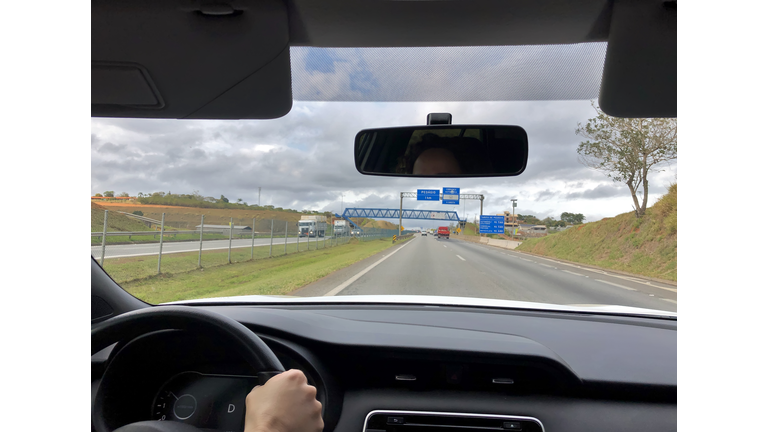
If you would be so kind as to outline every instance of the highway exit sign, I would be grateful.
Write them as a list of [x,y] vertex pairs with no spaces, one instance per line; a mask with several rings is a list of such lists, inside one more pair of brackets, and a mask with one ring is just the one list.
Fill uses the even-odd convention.
[[443,195],[442,204],[453,205],[458,205],[460,198],[460,188],[447,188],[443,187]]
[[417,200],[421,200],[438,201],[440,200],[440,193],[439,189],[435,190],[417,189]]

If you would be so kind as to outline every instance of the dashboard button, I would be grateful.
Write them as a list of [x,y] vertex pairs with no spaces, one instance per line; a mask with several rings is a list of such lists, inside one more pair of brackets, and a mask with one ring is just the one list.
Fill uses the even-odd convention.
[[387,417],[387,424],[404,424],[404,418],[402,417]]
[[502,427],[506,430],[517,431],[521,431],[522,429],[522,423],[517,421],[512,421],[508,422],[504,422]]
[[460,384],[462,380],[462,376],[463,368],[460,366],[448,366],[446,369],[446,379],[449,384]]

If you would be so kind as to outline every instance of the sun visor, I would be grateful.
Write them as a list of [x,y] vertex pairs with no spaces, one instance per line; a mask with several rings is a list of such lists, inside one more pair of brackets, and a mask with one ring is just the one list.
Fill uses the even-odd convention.
[[609,35],[599,101],[600,108],[609,115],[629,118],[652,117],[677,117],[677,67],[676,1],[653,1],[616,0],[613,5]]
[[267,119],[281,117],[290,111],[292,104],[288,18],[284,4],[278,0],[236,0],[225,2],[133,0],[93,0],[92,5],[92,117],[232,119]]
[[139,65],[99,63],[94,63],[91,67],[91,80],[92,84],[91,95],[92,104],[101,105],[119,105],[158,109],[163,108],[164,104],[146,69]]

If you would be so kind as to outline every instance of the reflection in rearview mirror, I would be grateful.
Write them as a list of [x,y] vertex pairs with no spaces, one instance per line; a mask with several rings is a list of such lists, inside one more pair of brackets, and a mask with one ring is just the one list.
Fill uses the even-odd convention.
[[422,126],[360,130],[355,139],[355,161],[358,171],[363,174],[409,177],[462,177],[515,176],[524,172],[527,162],[528,144],[526,131],[518,126],[474,125],[442,125],[438,126]]

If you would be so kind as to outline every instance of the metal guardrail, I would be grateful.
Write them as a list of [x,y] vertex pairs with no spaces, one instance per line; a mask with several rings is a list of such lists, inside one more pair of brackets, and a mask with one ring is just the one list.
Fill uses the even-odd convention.
[[[130,236],[153,235],[157,235],[161,233],[160,231],[123,232],[116,231],[118,232],[107,232],[106,236]],[[178,234],[200,234],[200,230],[190,230],[184,231],[178,230],[180,231],[165,231],[163,235]],[[203,233],[214,234],[222,234],[222,229],[214,229],[212,230],[204,230]],[[92,232],[90,237],[101,237],[105,234],[102,232]],[[250,235],[251,231],[246,231],[239,233],[232,233],[238,235],[246,234]],[[269,232],[255,232],[256,235],[264,235],[269,234]]]

